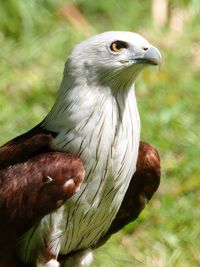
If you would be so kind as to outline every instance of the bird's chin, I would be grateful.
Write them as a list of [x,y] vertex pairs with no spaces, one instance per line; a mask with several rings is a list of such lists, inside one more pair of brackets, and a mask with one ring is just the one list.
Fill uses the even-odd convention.
[[[144,61],[130,60],[125,61],[124,59],[124,61],[120,61],[121,65],[122,63],[123,69],[130,69],[132,72],[140,70],[138,71],[141,71],[145,66],[146,68],[146,66],[148,63]],[[153,65],[152,63],[151,65]],[[150,66],[150,63],[149,64]]]
[[144,66],[148,65],[152,65],[157,66],[155,65],[160,65],[160,63],[155,59],[151,59],[153,60],[140,58],[135,60],[136,64],[140,65],[144,65]]

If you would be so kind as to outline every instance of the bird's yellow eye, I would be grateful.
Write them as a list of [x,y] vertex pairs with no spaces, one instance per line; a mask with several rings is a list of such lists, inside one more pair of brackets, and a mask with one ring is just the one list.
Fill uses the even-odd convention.
[[120,52],[124,49],[128,48],[128,44],[126,42],[122,41],[116,41],[111,44],[110,49],[115,52]]

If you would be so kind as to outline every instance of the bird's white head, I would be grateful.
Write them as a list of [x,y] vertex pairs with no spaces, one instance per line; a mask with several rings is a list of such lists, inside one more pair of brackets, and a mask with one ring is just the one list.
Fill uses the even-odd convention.
[[[128,96],[133,100],[134,94],[134,82],[139,73],[145,66],[152,65],[160,65],[162,60],[159,50],[153,46],[144,38],[140,35],[135,33],[129,32],[112,31],[103,33],[92,37],[76,45],[69,56],[65,65],[64,76],[59,90],[57,99],[51,111],[46,118],[43,124],[48,129],[62,129],[64,124],[70,125],[69,120],[76,121],[74,118],[75,117],[82,121],[82,116],[89,117],[91,112],[101,99],[110,99],[111,102],[116,102],[112,98],[118,95],[121,100],[117,100],[122,107],[126,101],[122,100]],[[132,92],[131,95],[127,93]]]
[[113,82],[116,88],[116,82],[118,85],[129,85],[134,82],[139,72],[147,65],[160,65],[162,61],[160,52],[157,48],[153,46],[144,38],[140,35],[132,32],[127,32],[113,31],[111,32],[106,32],[92,37],[76,45],[70,55],[66,63],[65,74],[77,78],[78,76],[83,84],[83,79],[88,85],[92,85],[96,83],[104,85],[108,84],[112,86]]

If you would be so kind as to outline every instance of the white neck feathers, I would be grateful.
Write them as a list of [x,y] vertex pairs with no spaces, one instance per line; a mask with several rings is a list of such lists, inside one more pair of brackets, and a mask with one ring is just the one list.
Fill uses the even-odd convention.
[[[52,147],[57,150],[66,151],[80,156],[85,163],[91,157],[97,157],[100,152],[106,152],[118,143],[119,143],[121,147],[124,141],[123,138],[129,138],[132,145],[133,150],[137,149],[137,146],[134,140],[139,138],[140,132],[140,123],[134,89],[134,85],[128,90],[127,88],[113,92],[109,87],[89,87],[85,84],[79,85],[72,87],[73,82],[64,80],[61,85],[58,95],[58,97],[52,109],[44,121],[43,125],[46,129],[59,133],[57,138],[53,142]],[[88,155],[83,156],[85,150],[90,151]]]

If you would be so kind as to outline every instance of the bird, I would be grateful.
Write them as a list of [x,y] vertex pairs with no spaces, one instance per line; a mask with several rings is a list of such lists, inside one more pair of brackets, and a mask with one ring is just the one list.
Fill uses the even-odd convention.
[[[11,225],[17,224],[20,234],[17,240],[16,249],[19,260],[28,266],[47,267],[66,267],[70,266],[79,267],[89,266],[93,260],[92,251],[107,242],[110,236],[122,228],[131,221],[136,219],[159,186],[160,180],[160,159],[157,150],[147,143],[140,141],[140,120],[135,93],[135,81],[139,74],[148,65],[161,65],[162,58],[159,50],[138,33],[124,31],[110,31],[95,35],[75,45],[66,62],[62,81],[54,105],[43,121],[27,132],[4,144],[0,149],[0,169],[1,183],[6,187],[0,196],[7,201],[2,202],[0,212],[11,218]],[[14,191],[19,192],[13,196]]]

